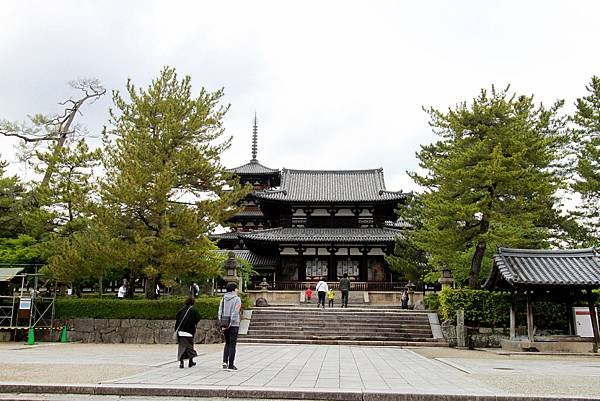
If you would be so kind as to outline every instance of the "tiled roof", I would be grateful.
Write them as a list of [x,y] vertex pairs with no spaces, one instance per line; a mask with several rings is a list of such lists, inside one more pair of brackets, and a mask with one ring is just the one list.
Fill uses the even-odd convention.
[[399,192],[386,191],[382,169],[360,170],[298,170],[282,169],[280,190],[256,192],[258,198],[291,201],[326,202],[336,202],[399,200],[406,196]]
[[215,252],[222,254],[228,255],[229,252],[233,252],[236,256],[249,262],[255,267],[273,267],[277,265],[278,261],[278,256],[266,256],[257,254],[249,250],[216,250]]
[[226,169],[226,171],[240,175],[266,175],[279,174],[279,169],[272,169],[265,166],[261,164],[256,160],[251,160],[250,162],[245,164],[241,166],[230,169]]
[[235,214],[233,217],[264,217],[264,215],[261,210],[251,209],[245,209]]
[[211,237],[209,238],[218,240],[223,239],[238,239],[238,233],[236,232],[224,232],[226,233],[212,234],[209,236]]
[[493,267],[484,287],[492,290],[499,280],[503,280],[513,287],[533,285],[540,286],[585,286],[590,287],[595,286],[600,287],[600,258],[593,249],[559,250],[536,250],[500,248],[493,258]]
[[394,242],[396,237],[400,235],[401,231],[389,228],[274,228],[272,229],[260,230],[244,233],[240,233],[240,238],[244,239],[268,242],[277,242],[329,243],[333,242],[342,243],[371,243]]

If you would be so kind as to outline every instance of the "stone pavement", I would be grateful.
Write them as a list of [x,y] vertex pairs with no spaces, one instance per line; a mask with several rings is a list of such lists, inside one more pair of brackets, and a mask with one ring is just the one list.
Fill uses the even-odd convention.
[[42,344],[31,347],[5,343],[0,345],[0,399],[39,399],[23,393],[78,393],[72,399],[125,399],[132,396],[251,398],[354,400],[494,400],[559,399],[600,400],[600,358],[591,356],[586,357],[529,355],[517,356],[497,355],[491,352],[428,348],[372,347],[336,345],[283,345],[247,344],[239,345],[236,361],[239,370],[232,372],[221,368],[221,345],[196,345],[200,355],[194,368],[179,369],[174,359],[175,347],[171,345],[93,344]]

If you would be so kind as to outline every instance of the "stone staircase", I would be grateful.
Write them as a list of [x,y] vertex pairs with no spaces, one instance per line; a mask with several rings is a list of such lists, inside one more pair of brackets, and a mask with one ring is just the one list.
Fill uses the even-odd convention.
[[327,344],[417,346],[449,346],[436,330],[432,330],[431,317],[437,324],[437,319],[427,312],[402,310],[398,308],[371,308],[367,307],[331,308],[320,309],[314,304],[292,307],[269,307],[253,309],[247,332],[239,336],[238,342],[245,343]]

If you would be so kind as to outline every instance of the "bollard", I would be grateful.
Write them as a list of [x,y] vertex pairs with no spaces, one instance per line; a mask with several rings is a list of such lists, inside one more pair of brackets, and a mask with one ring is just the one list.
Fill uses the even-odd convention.
[[68,326],[64,325],[62,331],[61,330],[60,342],[62,343],[66,343],[68,342],[67,335],[67,327]]
[[35,343],[35,337],[34,330],[33,328],[29,328],[27,341],[27,345],[34,345]]

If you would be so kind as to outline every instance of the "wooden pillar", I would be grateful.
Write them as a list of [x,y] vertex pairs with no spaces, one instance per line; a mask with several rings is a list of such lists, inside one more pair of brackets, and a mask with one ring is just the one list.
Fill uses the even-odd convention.
[[360,246],[359,250],[362,254],[360,259],[359,272],[359,280],[364,282],[368,281],[368,258],[369,248],[365,245],[361,247]]
[[326,248],[329,253],[330,253],[330,257],[328,269],[328,275],[326,281],[337,281],[337,273],[336,258],[336,254],[339,248],[334,246],[333,243],[331,246]]
[[511,297],[510,312],[510,340],[514,340],[516,337],[516,307],[517,291],[513,292]]
[[600,336],[598,324],[598,320],[595,307],[594,296],[591,289],[588,289],[587,292],[588,304],[592,326],[594,337],[593,350],[594,354],[598,352],[598,346],[600,342]]
[[568,324],[568,333],[569,335],[573,335],[575,334],[573,317],[572,309],[573,305],[573,301],[571,292],[570,290],[565,301],[566,313],[566,317]]
[[535,341],[534,340],[534,333],[533,310],[533,293],[529,291],[527,291],[526,299],[527,305],[527,328],[528,340],[531,342]]
[[304,252],[306,252],[306,248],[303,244],[298,244],[298,245],[294,247],[294,249],[298,255],[298,260],[299,258],[300,262],[297,267],[297,271],[296,276],[298,277],[298,281],[305,281],[306,279],[306,259],[304,256]]

